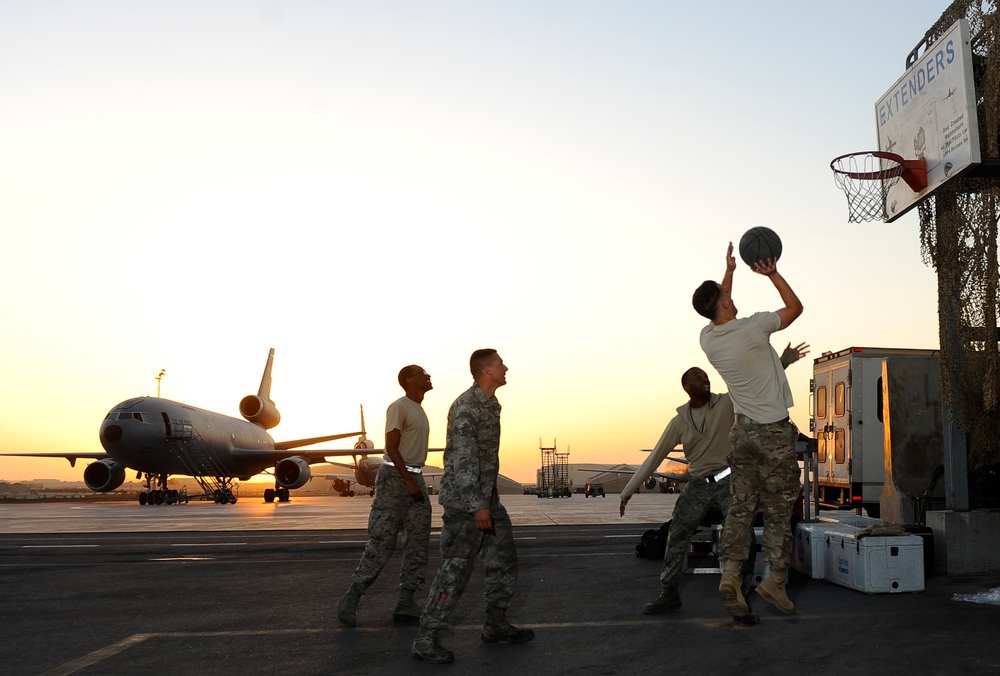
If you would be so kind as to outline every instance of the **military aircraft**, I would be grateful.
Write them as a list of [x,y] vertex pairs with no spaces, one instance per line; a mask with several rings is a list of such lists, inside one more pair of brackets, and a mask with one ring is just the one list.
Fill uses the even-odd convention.
[[[366,455],[359,460],[355,458],[354,464],[331,462],[329,464],[352,470],[352,474],[312,472],[312,477],[323,478],[332,482],[332,488],[344,498],[355,494],[354,486],[358,485],[374,489],[377,473],[384,463],[383,458]],[[361,424],[362,430],[359,438],[354,447],[356,452],[369,454],[384,453],[384,449],[375,449],[373,442],[367,439],[366,432],[364,414],[362,405],[361,410]],[[441,476],[443,472],[434,472],[422,471],[424,477],[432,477]],[[443,448],[428,449],[428,452],[444,452]]]
[[[649,491],[656,488],[658,479],[662,489],[666,492],[673,492],[677,485],[686,482],[690,479],[688,468],[688,460],[684,457],[672,457],[673,453],[683,452],[675,450],[668,453],[659,471],[653,472],[651,476],[645,479],[644,484]],[[643,449],[650,453],[652,449]]]
[[[137,471],[137,478],[145,478],[145,489],[138,496],[139,504],[175,503],[181,498],[178,491],[167,487],[169,475],[191,476],[205,493],[187,498],[212,500],[221,504],[237,502],[232,486],[235,479],[245,481],[272,468],[276,487],[265,489],[265,502],[288,501],[290,491],[304,486],[311,477],[310,465],[323,462],[330,456],[363,456],[376,452],[360,431],[279,442],[275,442],[267,431],[279,424],[281,416],[270,397],[272,365],[275,351],[271,348],[257,395],[248,395],[239,402],[239,409],[243,420],[158,397],[139,397],[122,401],[108,413],[100,427],[99,439],[106,453],[1,453],[6,456],[66,458],[73,467],[79,458],[95,460],[84,469],[83,479],[89,489],[98,492],[111,492],[123,484],[128,470]],[[362,440],[354,450],[296,450],[302,447],[362,434]]]
[[[683,483],[689,480],[688,463],[685,457],[673,457],[673,453],[683,453],[676,449],[668,453],[660,470],[654,472],[644,480],[643,485],[649,490],[655,489],[659,483],[663,492],[673,492],[676,484]],[[615,467],[601,470],[589,469],[584,471],[610,475],[634,475],[636,470]],[[651,449],[643,449],[644,452],[651,452]]]

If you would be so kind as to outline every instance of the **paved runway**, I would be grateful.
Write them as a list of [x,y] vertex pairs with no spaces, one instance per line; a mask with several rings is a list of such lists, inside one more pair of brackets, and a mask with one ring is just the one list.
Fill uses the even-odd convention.
[[[788,589],[797,611],[785,616],[756,601],[763,623],[752,628],[729,623],[716,593],[718,575],[685,575],[681,586],[684,608],[669,615],[643,616],[640,607],[658,593],[658,563],[633,556],[639,533],[666,518],[673,496],[643,495],[629,505],[633,518],[648,508],[648,522],[619,520],[617,498],[552,500],[513,496],[506,500],[514,517],[521,572],[511,620],[535,628],[537,639],[523,646],[487,645],[479,640],[483,609],[481,569],[459,605],[454,635],[444,641],[457,654],[454,665],[424,665],[408,656],[415,628],[391,622],[400,559],[394,558],[361,603],[358,628],[341,627],[336,619],[336,604],[360,555],[365,536],[362,527],[345,525],[366,517],[366,500],[310,498],[279,506],[242,500],[235,506],[203,505],[144,507],[123,503],[54,506],[73,514],[58,516],[46,505],[0,505],[0,613],[4,619],[4,640],[0,645],[2,672],[14,674],[140,674],[155,673],[368,674],[397,673],[640,674],[682,670],[686,673],[788,674],[995,674],[1000,672],[1000,652],[996,640],[1000,607],[955,600],[954,594],[973,594],[1000,586],[1000,578],[929,578],[925,593],[868,596],[826,582],[795,578]],[[438,535],[434,532],[429,575],[436,571]]]
[[[141,506],[136,502],[65,501],[0,503],[0,533],[180,531],[366,529],[371,497],[302,497],[294,495],[289,503],[265,503],[262,498],[242,498],[234,505],[222,505],[206,502],[193,502],[182,505]],[[672,494],[642,493],[634,496],[629,503],[625,518],[619,516],[620,499],[616,495],[600,498],[584,498],[581,494],[569,498],[549,499],[518,495],[503,496],[502,500],[516,525],[529,526],[597,524],[660,524],[668,518],[677,496]],[[441,509],[433,495],[432,527],[441,528]]]

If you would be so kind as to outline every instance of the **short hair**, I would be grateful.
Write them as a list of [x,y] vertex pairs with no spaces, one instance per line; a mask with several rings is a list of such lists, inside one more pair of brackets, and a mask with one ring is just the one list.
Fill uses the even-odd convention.
[[682,387],[686,387],[689,377],[691,377],[695,371],[702,371],[701,367],[694,367],[690,368],[683,373],[681,379]]
[[470,370],[473,378],[478,378],[482,373],[485,366],[489,364],[498,353],[495,349],[488,348],[484,349],[479,349],[473,352],[470,358]]
[[710,320],[714,320],[718,310],[718,302],[721,297],[721,293],[719,284],[711,280],[706,280],[695,291],[692,298],[692,303],[695,310],[702,316]]
[[398,381],[401,387],[406,388],[405,380],[411,377],[423,369],[421,366],[415,365],[409,365],[402,368],[399,372],[398,377]]

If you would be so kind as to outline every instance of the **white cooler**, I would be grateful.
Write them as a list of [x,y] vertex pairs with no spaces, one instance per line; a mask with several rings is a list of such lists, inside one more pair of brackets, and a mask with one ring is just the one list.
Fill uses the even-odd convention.
[[[895,593],[924,591],[923,539],[916,535],[874,536],[856,537],[856,531],[842,532],[828,528],[825,534],[825,579],[837,584],[866,593]],[[811,550],[815,561],[815,551]]]

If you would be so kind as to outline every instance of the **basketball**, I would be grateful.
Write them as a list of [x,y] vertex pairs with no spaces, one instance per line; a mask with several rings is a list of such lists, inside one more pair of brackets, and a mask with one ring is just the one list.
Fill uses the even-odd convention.
[[754,227],[747,231],[742,237],[739,243],[739,251],[741,259],[751,268],[757,261],[770,258],[777,261],[782,253],[782,246],[780,238],[774,231],[766,227]]

